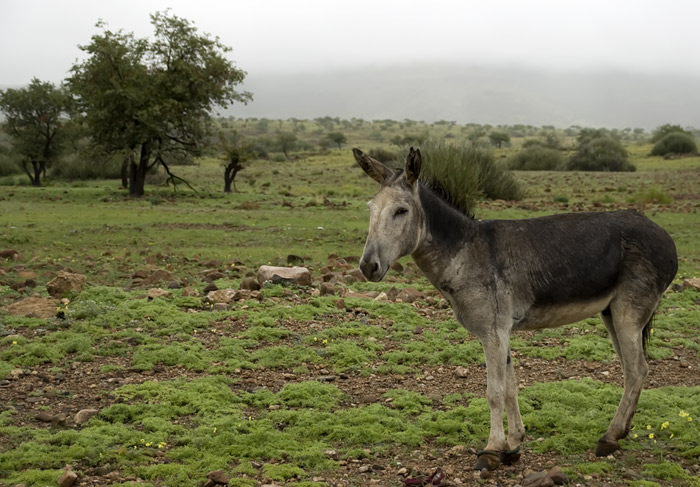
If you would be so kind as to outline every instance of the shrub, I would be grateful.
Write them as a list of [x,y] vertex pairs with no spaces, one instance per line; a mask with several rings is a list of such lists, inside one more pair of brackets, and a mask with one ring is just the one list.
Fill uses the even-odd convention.
[[582,141],[577,151],[570,159],[568,165],[568,169],[572,170],[591,171],[635,171],[636,167],[627,160],[627,152],[619,141],[610,137],[598,137]]
[[496,163],[493,152],[490,148],[481,147],[463,144],[453,144],[440,140],[429,139],[420,147],[423,157],[423,163],[421,171],[421,180],[430,184],[435,181],[434,186],[442,187],[446,193],[450,195],[452,202],[466,213],[470,215],[477,201],[483,197],[491,199],[518,200],[522,198],[523,193],[519,183],[513,174],[505,165]]
[[565,163],[564,157],[559,150],[553,149],[536,144],[531,145],[515,154],[507,160],[507,164],[510,169],[521,170],[555,170],[562,169]]
[[651,155],[659,156],[663,156],[667,154],[688,154],[697,152],[697,146],[692,136],[684,132],[672,132],[667,134],[662,138],[656,142],[651,151]]
[[682,133],[688,135],[692,137],[692,132],[685,130],[679,125],[665,124],[655,129],[651,138],[651,143],[655,144],[656,143],[671,133]]
[[101,179],[116,179],[121,177],[121,161],[113,158],[98,162],[91,158],[83,156],[79,153],[73,153],[64,156],[52,166],[50,173],[53,178],[76,180]]
[[398,161],[399,157],[396,152],[392,150],[381,148],[374,148],[369,150],[369,156],[383,163],[393,162],[394,161]]

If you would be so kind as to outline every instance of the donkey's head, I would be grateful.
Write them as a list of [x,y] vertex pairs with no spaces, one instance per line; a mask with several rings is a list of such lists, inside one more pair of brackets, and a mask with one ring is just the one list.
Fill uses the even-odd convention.
[[370,223],[363,255],[360,262],[360,270],[369,281],[378,281],[383,278],[391,264],[401,257],[413,253],[418,247],[424,235],[424,214],[420,203],[418,178],[421,166],[421,152],[411,148],[406,158],[404,170],[395,172],[357,149],[353,149],[355,159],[365,172],[373,179],[381,184],[380,190],[368,204],[370,211]]

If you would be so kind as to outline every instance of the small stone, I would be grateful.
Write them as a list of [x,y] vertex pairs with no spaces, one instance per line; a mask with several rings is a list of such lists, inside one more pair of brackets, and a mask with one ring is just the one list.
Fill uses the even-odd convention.
[[99,410],[95,409],[83,409],[76,414],[74,418],[74,424],[79,425],[86,423],[92,417],[97,414],[98,414]]
[[372,468],[368,465],[363,465],[359,467],[358,472],[361,473],[365,473],[370,471],[371,469]]
[[374,301],[389,301],[388,296],[385,292],[381,292],[375,299],[374,297]]
[[480,478],[485,480],[491,478],[492,474],[491,473],[487,468],[482,468],[479,474],[479,476]]
[[59,487],[69,487],[73,486],[76,482],[78,477],[73,471],[68,471],[59,477],[58,481]]
[[334,303],[336,308],[339,309],[344,309],[346,308],[344,299],[341,298],[341,299],[336,300]]
[[45,411],[41,411],[35,415],[35,419],[36,419],[43,422],[53,422],[54,420],[54,416],[49,413]]
[[552,479],[548,476],[546,472],[535,472],[525,476],[522,482],[522,487],[552,487],[555,485]]
[[249,277],[242,280],[239,287],[242,290],[260,290],[260,285],[256,278]]
[[209,293],[213,291],[215,291],[219,289],[214,282],[210,282],[212,283],[207,284],[204,289],[203,292],[205,293]]
[[407,468],[405,467],[403,467],[397,471],[397,475],[404,476],[408,475],[409,472]]
[[87,281],[86,276],[80,274],[68,272],[63,270],[58,272],[57,276],[46,284],[46,289],[51,296],[56,298],[64,296],[70,293],[79,293],[83,288]]
[[469,370],[465,367],[461,366],[458,366],[455,370],[455,375],[460,378],[466,378],[470,376]]
[[548,470],[547,474],[552,480],[556,485],[563,485],[569,483],[569,479],[567,475],[562,471],[560,467],[556,466]]
[[7,377],[12,380],[16,380],[20,378],[24,373],[22,369],[12,369],[9,373]]
[[229,479],[226,473],[222,470],[218,470],[207,473],[207,478],[214,481],[215,483],[220,484],[228,484],[229,480]]
[[336,380],[336,376],[334,375],[322,375],[324,376],[319,376],[318,379],[321,382],[332,382]]
[[310,271],[304,267],[280,267],[263,265],[258,270],[257,278],[258,282],[261,286],[270,281],[274,283],[278,282],[282,284],[289,283],[298,285],[309,286],[312,284]]
[[319,288],[320,294],[322,296],[332,295],[335,295],[335,286],[332,284],[328,282],[322,282]]
[[152,300],[156,298],[167,298],[172,296],[172,292],[159,288],[152,288],[147,291],[147,296],[149,300]]

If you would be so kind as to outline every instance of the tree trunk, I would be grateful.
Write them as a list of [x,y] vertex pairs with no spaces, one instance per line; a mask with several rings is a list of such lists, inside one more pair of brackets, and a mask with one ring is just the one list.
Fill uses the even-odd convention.
[[121,168],[121,174],[122,188],[129,188],[129,177],[130,163],[132,163],[134,159],[133,154],[123,160]]
[[148,144],[142,144],[138,165],[132,157],[130,164],[129,195],[133,197],[142,197],[145,193],[144,188],[145,184],[146,174],[149,166],[151,151]]
[[235,190],[235,178],[240,168],[238,159],[230,161],[228,165],[225,166],[225,172],[224,176],[225,182],[224,193],[230,193],[231,191],[232,183]]
[[25,172],[28,176],[30,180],[32,186],[37,187],[41,187],[41,175],[45,168],[45,164],[44,164],[34,160],[31,161],[32,167],[31,171],[27,166],[25,161],[22,165]]

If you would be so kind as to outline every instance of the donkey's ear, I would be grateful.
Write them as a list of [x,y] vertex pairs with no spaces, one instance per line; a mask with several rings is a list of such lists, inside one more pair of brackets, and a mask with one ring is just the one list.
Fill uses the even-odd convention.
[[411,147],[408,154],[406,158],[405,165],[404,176],[407,182],[412,185],[417,181],[421,170],[422,159],[420,151]]
[[392,171],[379,161],[375,160],[354,147],[353,152],[356,161],[364,171],[368,175],[373,179],[381,184],[388,177],[392,174]]

